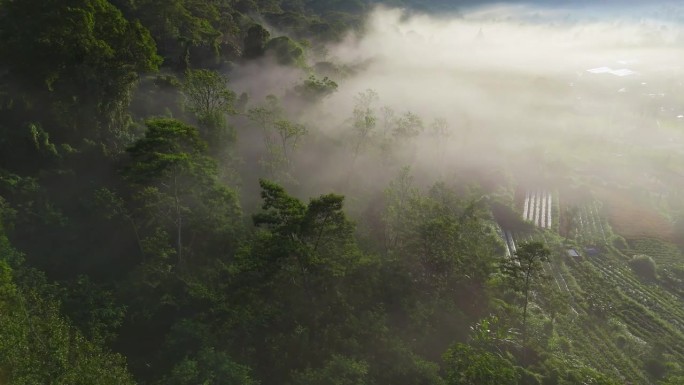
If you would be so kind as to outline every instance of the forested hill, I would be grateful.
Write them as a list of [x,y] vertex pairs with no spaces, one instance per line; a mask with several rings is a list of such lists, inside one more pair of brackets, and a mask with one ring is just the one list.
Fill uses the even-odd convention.
[[[273,0],[0,0],[0,384],[328,385],[683,384],[682,312],[674,307],[682,277],[677,267],[660,274],[662,286],[644,286],[628,272],[619,276],[652,301],[654,307],[637,307],[618,290],[602,292],[600,276],[593,264],[569,262],[572,274],[594,286],[579,288],[561,258],[569,247],[581,247],[558,220],[557,190],[542,199],[549,225],[538,229],[530,218],[530,193],[522,212],[521,183],[500,170],[481,172],[468,163],[447,162],[453,144],[463,154],[482,143],[466,118],[457,136],[446,120],[380,106],[381,94],[362,87],[347,105],[324,105],[350,77],[369,63],[340,63],[326,50],[352,33],[363,35],[369,13],[378,5],[459,12],[453,1]],[[630,248],[607,228],[606,253],[622,258]],[[643,330],[620,318],[627,311],[644,311]],[[645,257],[633,264],[648,271],[652,261]],[[346,115],[339,127],[330,128],[336,115]],[[676,251],[678,239],[666,243]]]

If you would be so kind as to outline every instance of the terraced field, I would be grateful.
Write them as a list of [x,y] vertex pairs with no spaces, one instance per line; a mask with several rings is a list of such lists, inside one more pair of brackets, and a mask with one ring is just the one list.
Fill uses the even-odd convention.
[[661,240],[653,238],[637,238],[629,240],[629,245],[635,254],[644,254],[653,257],[658,264],[667,265],[674,265],[684,263],[684,256],[677,246],[671,243]]
[[571,225],[571,229],[569,236],[573,238],[581,245],[596,245],[607,244],[611,234],[608,223],[600,214],[601,208],[600,202],[594,200],[579,206],[574,207],[565,214],[569,216],[568,220]]
[[597,198],[605,204],[605,216],[612,226],[615,232],[627,239],[652,238],[662,239],[668,241],[672,241],[675,237],[674,230],[672,225],[669,220],[646,202],[639,201],[634,198],[623,193],[619,190],[612,190],[608,191],[597,188],[596,194]]
[[678,330],[680,337],[684,339],[684,305],[681,300],[671,293],[666,291],[660,286],[653,284],[644,284],[632,273],[628,266],[620,264],[614,261],[612,262],[600,255],[588,259],[602,274],[606,283],[619,289],[622,294],[630,301],[645,309],[653,313],[658,314],[660,319],[669,325],[660,325],[669,329]]
[[[572,341],[572,346],[584,356],[595,357],[593,363],[633,384],[655,384],[643,365],[643,358],[659,349],[671,361],[684,363],[684,295],[661,282],[646,282],[637,277],[628,263],[634,254],[645,254],[653,257],[659,266],[675,266],[684,262],[684,257],[677,246],[667,241],[649,237],[634,237],[618,249],[613,244],[616,238],[601,201],[588,199],[563,210],[564,222],[569,224],[566,240],[545,231],[539,231],[534,234],[504,234],[510,252],[514,252],[514,244],[519,241],[541,240],[554,252],[550,261],[543,266],[547,275],[553,279],[551,284],[569,297],[567,317],[559,319],[558,333]],[[551,205],[543,203],[551,196],[541,190],[526,193],[523,218],[532,221],[538,228],[547,229],[549,221],[541,221],[542,212],[548,212]],[[565,253],[570,247],[580,251],[580,258],[567,257]]]

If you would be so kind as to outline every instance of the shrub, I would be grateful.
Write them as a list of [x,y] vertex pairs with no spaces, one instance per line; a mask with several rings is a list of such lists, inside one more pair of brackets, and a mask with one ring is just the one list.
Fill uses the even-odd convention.
[[645,255],[635,255],[629,263],[635,274],[644,279],[651,280],[655,280],[657,277],[657,267],[655,262],[652,257]]

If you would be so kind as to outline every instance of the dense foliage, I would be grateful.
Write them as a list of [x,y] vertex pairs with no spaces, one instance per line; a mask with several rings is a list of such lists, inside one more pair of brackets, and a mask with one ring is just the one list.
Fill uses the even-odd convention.
[[[363,16],[375,1],[311,0],[0,0],[0,383],[15,384],[365,384],[617,384],[633,375],[670,385],[681,382],[682,348],[655,349],[640,369],[616,352],[603,368],[588,349],[570,346],[567,335],[579,335],[577,316],[591,323],[608,315],[610,298],[600,289],[569,301],[544,278],[550,255],[563,248],[556,242],[531,239],[507,257],[497,221],[534,233],[517,218],[507,185],[490,198],[477,186],[416,182],[410,168],[388,168],[397,174],[388,185],[366,188],[354,179],[364,153],[378,158],[378,163],[405,166],[415,157],[414,139],[428,130],[437,143],[450,137],[446,122],[437,119],[430,125],[415,114],[376,109],[379,96],[370,89],[357,97],[347,137],[335,145],[297,120],[296,108],[315,106],[337,90],[340,71],[330,63],[309,63],[306,55],[362,25]],[[263,102],[236,95],[222,72],[234,64],[269,59],[281,66],[303,68],[309,75],[281,100],[269,94]],[[303,143],[323,153],[331,146],[348,147],[351,160],[340,188],[351,195],[309,193],[300,182],[309,176],[296,168]],[[638,255],[630,264],[643,280],[656,281],[659,275],[653,258]],[[235,149],[242,136],[258,139],[259,159],[240,159]],[[626,350],[638,348],[640,341],[624,325],[613,324]],[[589,285],[600,285],[593,266],[573,265]],[[683,280],[680,270],[660,274],[675,287]],[[638,312],[639,304],[623,300],[620,310]],[[429,6],[446,7],[448,2],[436,1]],[[677,339],[682,331],[668,330]],[[402,5],[420,2],[386,2]]]

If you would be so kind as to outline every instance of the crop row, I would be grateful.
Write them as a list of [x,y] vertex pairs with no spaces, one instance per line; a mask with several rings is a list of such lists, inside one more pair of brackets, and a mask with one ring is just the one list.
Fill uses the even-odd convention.
[[[645,329],[649,329],[654,323],[659,334],[669,334],[673,337],[677,337],[680,341],[684,342],[684,336],[681,331],[684,331],[684,313],[679,302],[668,293],[656,288],[645,286],[631,276],[631,274],[621,269],[605,265],[601,263],[593,263],[604,276],[609,283],[620,290],[624,298],[623,302],[633,302],[643,309],[642,313],[648,312],[653,315],[651,321],[643,321],[637,324],[635,319],[624,320],[631,323],[635,328],[639,326]],[[597,262],[596,258],[592,262]]]
[[632,333],[645,340],[655,341],[660,340],[664,340],[672,342],[668,347],[672,354],[678,355],[680,359],[684,360],[684,345],[682,345],[684,337],[679,331],[672,328],[672,326],[663,321],[659,316],[635,301],[628,297],[623,297],[620,309],[623,321],[629,326]]
[[[583,291],[588,295],[597,294],[605,300],[609,301],[612,305],[604,309],[607,313],[619,318],[633,335],[651,344],[657,341],[671,341],[670,353],[676,356],[678,360],[684,360],[684,336],[670,324],[662,320],[658,314],[652,311],[622,291],[618,284],[607,276],[605,270],[597,269],[604,279],[596,279],[596,275],[585,269],[592,265],[573,265],[573,272],[583,284]],[[608,336],[608,340],[614,340]]]
[[591,322],[574,322],[564,325],[563,329],[569,331],[569,337],[576,342],[572,345],[582,352],[581,356],[591,357],[593,366],[608,371],[612,371],[616,375],[646,384],[648,381],[634,360],[615,344],[614,340],[605,329],[605,324]]
[[504,250],[506,257],[509,257],[516,253],[517,249],[513,237],[512,233],[508,230],[503,229],[497,224],[496,230],[501,240],[503,241],[505,248]]
[[523,218],[534,223],[536,226],[547,229],[552,227],[552,204],[553,202],[551,193],[543,190],[536,190],[538,191],[527,192],[523,206]]
[[642,304],[647,308],[660,315],[675,326],[684,330],[684,312],[678,300],[669,293],[657,289],[657,288],[644,285],[635,278],[629,271],[600,261],[600,258],[592,258],[591,260],[608,281],[620,289],[626,295]]
[[[634,335],[651,342],[664,339],[674,341],[684,341],[680,334],[669,324],[658,320],[657,316],[647,309],[636,315],[637,301],[626,301],[623,297],[627,296],[621,286],[631,287],[635,284],[625,278],[614,277],[610,269],[600,261],[592,261],[591,265],[574,264],[570,266],[582,270],[581,266],[595,266],[599,275],[595,274],[590,286],[587,281],[582,279],[584,274],[577,270],[577,276],[563,267],[563,259],[553,254],[551,260],[543,265],[546,274],[553,277],[555,284],[561,291],[569,294],[572,301],[570,305],[575,314],[562,321],[569,323],[560,329],[567,337],[574,341],[573,345],[576,350],[581,350],[583,356],[592,357],[592,365],[612,371],[626,379],[645,384],[649,383],[640,367],[640,359],[632,357],[616,344],[615,339],[610,334],[604,323],[580,322],[583,318],[589,316],[578,306],[585,302],[580,299],[583,294],[605,293],[606,280],[613,287],[612,294],[603,296],[605,302],[613,305],[607,310],[619,318],[628,317],[624,322],[630,329],[635,329]],[[554,241],[550,234],[540,232],[535,235],[516,235],[516,240],[521,241],[542,240],[548,245]],[[591,215],[581,216],[596,232],[601,233],[601,222],[592,223],[590,217],[599,217],[596,208],[585,210]],[[644,291],[638,294],[649,300],[658,294]],[[574,283],[572,289],[564,276],[563,271]],[[672,353],[679,357],[683,353],[678,349],[673,349]],[[582,284],[582,290],[578,290],[577,282]],[[507,241],[511,238],[509,233],[505,235]]]
[[[613,294],[608,296],[608,303],[612,302],[610,313],[616,313],[633,330],[635,335],[651,342],[664,339],[684,342],[684,335],[680,332],[684,322],[684,314],[680,306],[672,301],[673,297],[667,295],[668,293],[641,284],[626,267],[622,268],[613,267],[612,263],[602,257],[590,259],[591,263],[603,277],[603,283],[597,283],[592,288],[583,288],[583,292],[602,291],[606,282],[616,289]],[[553,276],[555,285],[563,292],[569,293],[573,301],[570,305],[575,315],[580,315],[577,311],[577,297],[580,293],[571,290],[562,272],[562,266],[557,266],[563,261],[558,258],[553,258],[542,266],[547,275]],[[509,245],[516,243],[509,231],[504,234]],[[671,352],[684,358],[684,350],[675,347]],[[534,239],[533,235],[521,236],[516,237],[521,240],[530,241]],[[538,233],[536,237],[541,237],[545,244],[549,243],[544,233]],[[642,311],[633,311],[639,307]],[[580,278],[579,282],[586,282]]]
[[574,237],[580,244],[589,244],[606,243],[608,238],[607,224],[604,223],[604,220],[599,213],[598,202],[594,201],[592,203],[583,205],[576,208],[572,213],[573,216],[571,220],[574,224],[573,232]]
[[629,328],[634,335],[652,343],[659,340],[672,341],[671,352],[684,361],[684,317],[681,306],[675,297],[655,286],[647,286],[642,284],[626,269],[612,266],[614,262],[605,260],[606,256],[598,258],[590,258],[591,264],[602,275],[603,279],[599,281],[590,277],[584,269],[584,265],[574,265],[574,270],[582,284],[582,291],[590,295],[597,294],[611,305],[602,304],[601,308],[619,317]]
[[671,265],[684,263],[684,257],[678,248],[674,245],[670,243],[656,239],[650,238],[639,238],[630,240],[629,244],[635,254],[645,254],[654,258],[657,263],[666,265],[671,264]]

